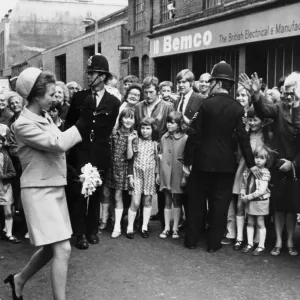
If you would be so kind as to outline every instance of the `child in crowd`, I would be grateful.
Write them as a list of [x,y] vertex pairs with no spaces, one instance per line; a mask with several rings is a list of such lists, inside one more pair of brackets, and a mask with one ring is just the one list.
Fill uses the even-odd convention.
[[157,173],[157,142],[156,142],[158,134],[155,124],[155,120],[153,118],[145,117],[140,123],[138,127],[138,138],[134,135],[130,135],[128,142],[128,150],[127,155],[128,159],[133,159],[133,175],[129,175],[130,185],[132,189],[130,193],[132,196],[131,204],[128,213],[128,217],[127,238],[132,239],[134,238],[134,232],[133,227],[137,211],[140,206],[142,195],[143,195],[144,204],[143,213],[143,223],[141,231],[141,235],[144,239],[149,237],[148,226],[152,208],[152,196],[156,194],[155,177],[155,173]]
[[166,121],[167,127],[167,132],[161,137],[159,156],[159,174],[157,174],[157,182],[160,186],[160,190],[165,192],[165,207],[164,211],[165,227],[163,231],[160,235],[160,238],[165,239],[171,234],[170,227],[172,203],[174,207],[174,218],[172,238],[177,239],[179,238],[178,231],[178,226],[181,214],[182,197],[184,192],[183,188],[186,186],[186,176],[183,171],[183,166],[180,161],[183,157],[187,136],[183,131],[183,124],[184,122],[182,113],[173,111],[168,116]]
[[[270,191],[268,188],[268,184],[270,180],[271,176],[268,168],[270,168],[272,164],[272,151],[267,146],[263,145],[256,148],[254,152],[255,160],[255,165],[260,169],[262,176],[261,180],[256,179],[252,173],[247,169],[243,174],[243,178],[240,195],[241,200],[245,205],[245,211],[247,214],[247,239],[248,243],[242,250],[243,253],[248,253],[254,250],[253,255],[262,255],[265,251],[265,246],[266,232],[264,216],[269,214],[269,205]],[[254,234],[254,227],[256,223],[259,233],[259,243],[256,249],[253,242]]]
[[[237,172],[235,178],[233,189],[233,193],[238,195],[237,206],[236,218],[237,234],[236,241],[234,245],[234,250],[241,250],[243,247],[243,234],[245,218],[245,205],[240,196],[241,184],[243,178],[243,174],[247,167],[245,161],[243,157],[241,157]],[[253,108],[250,108],[247,113],[247,123],[249,127],[250,141],[253,152],[258,146],[261,146],[268,141],[269,137],[268,134],[267,127],[263,130],[263,120],[258,117]],[[254,239],[256,240],[259,238],[257,237]]]
[[136,132],[132,129],[135,123],[134,111],[128,108],[126,108],[120,113],[118,129],[114,129],[110,137],[111,157],[111,166],[108,170],[106,179],[104,185],[104,197],[102,205],[102,222],[100,225],[100,229],[105,229],[107,225],[107,221],[109,212],[111,190],[114,190],[115,208],[115,223],[111,238],[118,238],[121,234],[121,220],[123,212],[123,203],[122,192],[129,189],[129,184],[127,176],[128,168],[127,151],[127,147],[129,139],[129,136],[136,136]]
[[173,105],[178,97],[178,95],[174,94],[172,94],[173,84],[172,82],[168,81],[164,81],[159,84],[159,92],[161,96],[164,101],[173,103]]
[[14,244],[21,243],[12,233],[13,224],[13,220],[12,205],[14,201],[13,196],[12,186],[10,181],[16,176],[16,173],[11,160],[4,147],[5,140],[4,136],[0,135],[0,206],[2,206],[4,211],[5,221],[5,226],[2,232],[2,239]]

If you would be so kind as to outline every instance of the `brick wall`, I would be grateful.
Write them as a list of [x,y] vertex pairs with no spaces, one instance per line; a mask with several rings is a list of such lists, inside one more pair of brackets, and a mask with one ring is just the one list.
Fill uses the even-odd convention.
[[[89,36],[83,37],[43,52],[43,66],[44,70],[49,70],[55,73],[55,57],[66,54],[66,74],[67,82],[72,81],[78,82],[81,86],[86,87],[86,75],[83,73],[86,68],[87,56],[85,52],[86,47],[93,47],[94,43],[94,35],[90,34]],[[121,73],[121,53],[118,49],[118,45],[120,45],[122,40],[121,37],[122,30],[120,25],[117,26],[98,33],[98,40],[101,44],[102,54],[108,59],[110,71],[114,73],[118,76],[123,76]]]
[[[263,5],[270,1],[262,0],[224,0],[223,4],[213,8],[205,9],[205,0],[176,0],[175,18],[162,23],[161,20],[161,0],[154,0],[154,10],[153,14],[154,16],[153,21],[154,31],[158,29],[167,28],[175,25],[182,24],[186,22],[200,20],[203,18],[212,17],[210,18],[218,17],[218,15],[227,11],[231,11],[234,12],[238,8],[245,6],[249,6],[249,9],[251,9],[251,5],[255,4],[259,4]],[[280,0],[276,1],[279,2]]]

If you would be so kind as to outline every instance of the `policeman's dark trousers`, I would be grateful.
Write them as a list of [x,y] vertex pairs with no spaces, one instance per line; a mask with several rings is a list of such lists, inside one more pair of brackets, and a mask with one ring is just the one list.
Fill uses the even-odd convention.
[[204,224],[206,200],[208,200],[210,211],[210,219],[209,217],[210,224],[208,234],[208,244],[207,242],[208,249],[216,249],[220,248],[222,239],[226,228],[227,214],[232,194],[232,190],[234,179],[234,174],[230,173],[207,172],[203,172],[195,170],[191,172],[188,182],[187,190],[188,194],[186,238],[186,243],[192,245],[196,245],[199,236],[202,230],[203,224]]
[[72,208],[70,212],[71,223],[72,225],[73,233],[78,236],[79,235],[85,234],[89,235],[98,233],[98,226],[100,210],[100,201],[101,189],[97,188],[93,195],[89,197],[89,201],[88,212],[87,211],[87,200],[81,193],[76,195],[75,201],[72,204]]

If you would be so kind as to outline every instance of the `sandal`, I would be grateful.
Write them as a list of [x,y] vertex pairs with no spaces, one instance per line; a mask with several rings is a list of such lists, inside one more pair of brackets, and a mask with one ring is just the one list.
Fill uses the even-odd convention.
[[111,235],[111,238],[115,239],[121,236],[121,232],[117,231],[113,231]]
[[107,222],[101,222],[100,227],[99,225],[99,230],[104,230],[107,226]]
[[254,246],[249,244],[247,244],[242,250],[243,253],[248,253],[253,251],[254,250]]
[[299,254],[297,250],[296,251],[295,247],[287,247],[289,255],[292,256],[297,256]]
[[163,239],[167,238],[170,234],[170,231],[169,230],[165,230],[158,236]]
[[17,244],[21,242],[21,241],[14,236],[13,235],[11,236],[7,236],[5,235],[4,239],[9,242],[13,244]]
[[265,248],[261,247],[258,246],[254,251],[253,254],[254,256],[258,256],[264,253],[265,253]]
[[172,239],[179,239],[180,237],[178,233],[178,231],[174,230],[173,229]]
[[270,252],[271,255],[274,256],[279,256],[281,253],[281,247],[274,247]]
[[239,240],[236,240],[235,245],[234,243],[233,249],[237,251],[242,249],[243,247],[243,241]]

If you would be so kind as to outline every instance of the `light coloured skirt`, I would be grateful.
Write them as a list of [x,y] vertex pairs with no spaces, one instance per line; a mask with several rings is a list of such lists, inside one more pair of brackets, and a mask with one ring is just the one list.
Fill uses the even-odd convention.
[[68,209],[66,199],[64,186],[58,187],[51,187],[21,188],[21,197],[24,210],[30,238],[30,242],[36,246],[40,246],[50,244],[68,239],[72,236],[72,231]]

